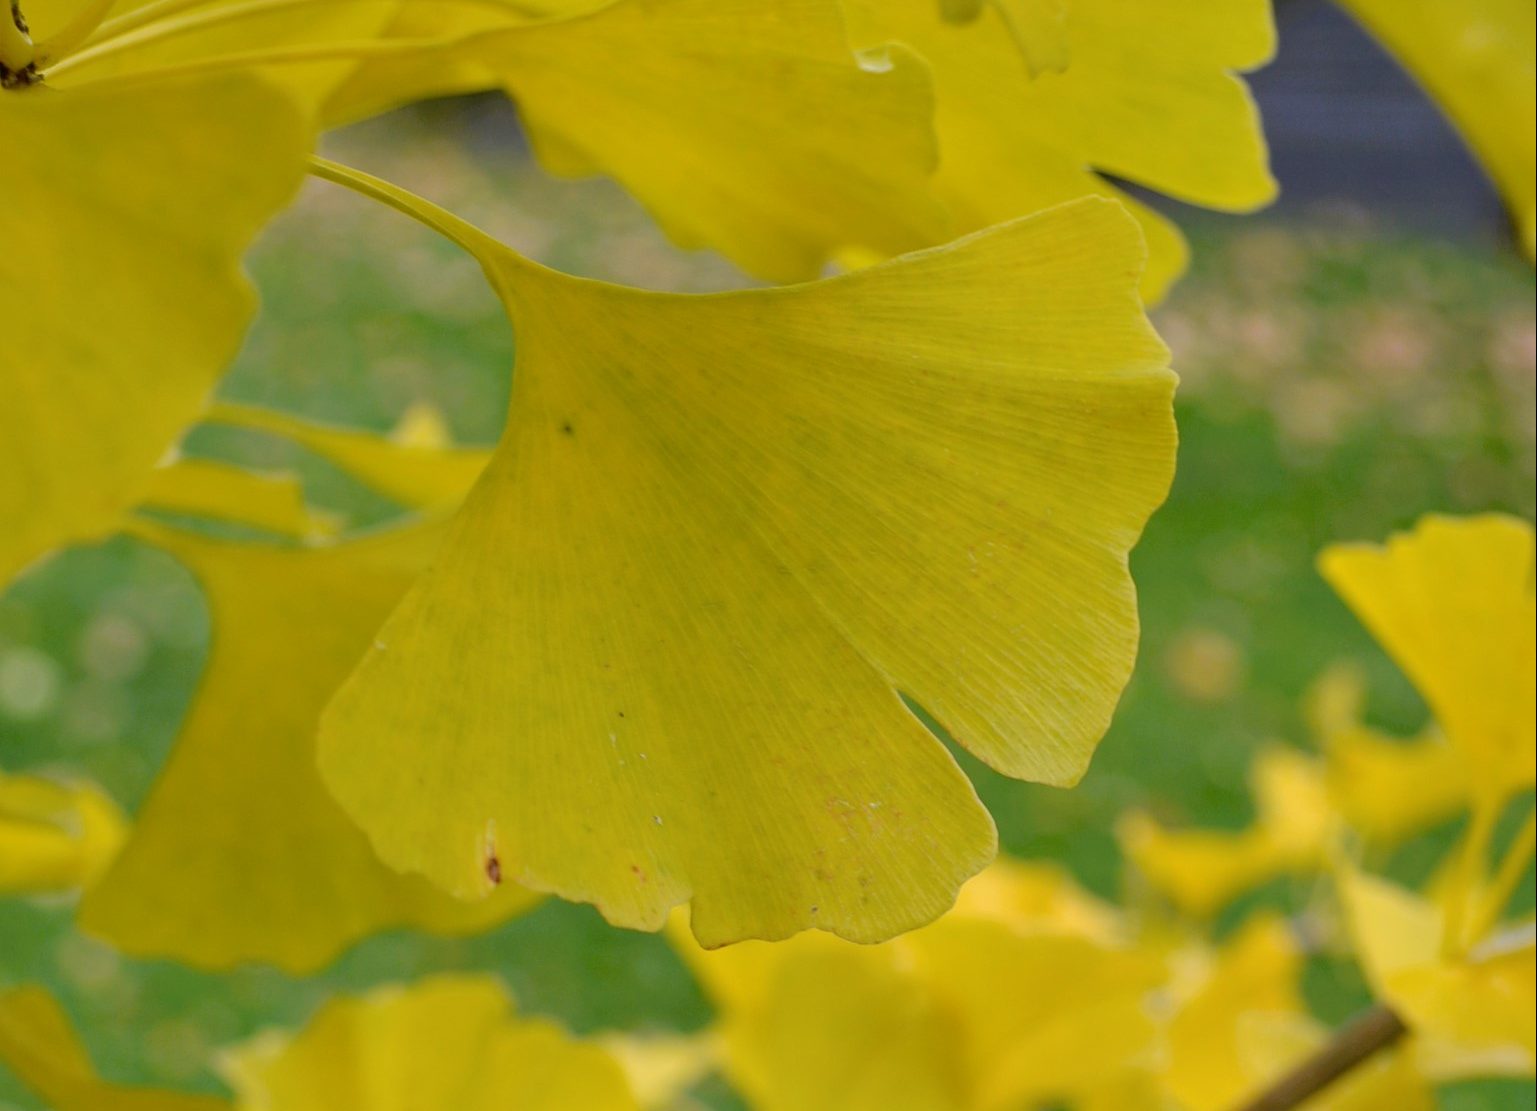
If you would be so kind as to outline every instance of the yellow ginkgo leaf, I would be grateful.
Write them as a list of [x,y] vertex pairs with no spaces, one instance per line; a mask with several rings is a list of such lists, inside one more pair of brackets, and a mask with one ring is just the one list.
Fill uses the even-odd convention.
[[1252,825],[1238,831],[1165,829],[1145,813],[1131,812],[1117,824],[1117,836],[1126,858],[1153,887],[1187,913],[1203,917],[1217,912],[1241,894],[1280,876],[1310,872],[1322,868],[1331,840],[1335,816],[1320,761],[1281,746],[1271,746],[1257,755],[1251,775],[1257,815]]
[[116,863],[86,895],[80,913],[82,926],[135,954],[167,956],[207,968],[260,959],[297,972],[315,969],[362,936],[390,927],[415,926],[448,934],[482,930],[529,905],[534,896],[509,885],[484,902],[459,903],[417,877],[401,876],[385,868],[321,784],[315,768],[314,732],[324,702],[371,641],[375,629],[429,558],[442,527],[426,523],[310,550],[220,541],[161,527],[141,526],[142,533],[187,564],[209,600],[212,642],[205,674],[171,756]]
[[576,1041],[548,1021],[515,1018],[509,997],[494,978],[475,976],[442,976],[403,988],[383,988],[361,998],[340,998],[328,1002],[300,1034],[266,1034],[226,1055],[226,1071],[236,1091],[239,1111],[402,1111],[419,1108],[461,1111],[569,1111],[629,1111],[637,1106],[618,1062],[600,1046]]
[[[1256,111],[1237,72],[1262,65],[1275,48],[1269,0],[1175,0],[1154,5],[1112,0],[1063,0],[1058,53],[1067,52],[1063,72],[1031,75],[1010,30],[1033,12],[1036,42],[1052,11],[1048,0],[1003,0],[983,6],[976,20],[958,24],[945,19],[935,0],[849,0],[856,45],[872,47],[893,39],[916,50],[931,66],[935,86],[940,153],[937,190],[964,232],[1088,194],[1119,194],[1097,171],[1107,172],[1189,202],[1224,210],[1248,210],[1267,203],[1275,193]],[[1132,204],[1150,243],[1151,259],[1141,287],[1149,298],[1157,298],[1184,267],[1187,249],[1174,225],[1148,208]]]
[[230,1111],[229,1102],[219,1098],[121,1086],[105,1082],[97,1074],[61,1007],[43,989],[29,986],[0,991],[0,1064],[46,1101],[52,1111]]
[[1496,184],[1513,214],[1526,255],[1533,259],[1537,227],[1537,140],[1533,140],[1537,119],[1537,22],[1531,2],[1522,0],[1341,0],[1426,88],[1459,129]]
[[1001,857],[962,887],[952,914],[1000,921],[1018,930],[1038,930],[1083,936],[1109,945],[1125,935],[1127,929],[1116,909],[1084,890],[1061,865],[1035,861],[1027,862]]
[[318,423],[275,410],[221,401],[210,408],[206,418],[213,423],[246,428],[281,436],[325,458],[367,486],[411,508],[427,511],[450,511],[462,501],[491,457],[488,450],[449,444],[436,417],[420,408],[407,413],[407,421],[390,436]]
[[[946,224],[928,185],[935,160],[931,95],[922,64],[902,50],[860,61],[849,45],[838,0],[617,0],[595,12],[476,34],[418,73],[433,81],[438,74],[460,92],[480,69],[516,101],[538,161],[557,176],[614,176],[646,206],[673,240],[684,247],[714,247],[755,276],[776,281],[800,281],[820,274],[833,251],[850,246],[890,255],[943,239]],[[383,103],[337,103],[332,110],[353,116],[418,98],[423,90],[400,70],[372,84]]]
[[125,836],[125,821],[116,804],[95,786],[87,784],[68,785],[35,776],[0,774],[0,895],[74,892],[90,884],[114,858]]
[[[878,946],[863,946],[815,933],[772,944],[751,941],[709,952],[699,947],[680,919],[669,925],[669,937],[718,1007],[726,1071],[758,1108],[903,1108],[921,1111],[1012,1109],[1085,1093],[1150,1050],[1156,1032],[1148,997],[1165,976],[1163,953],[1104,942],[1080,932],[1077,914],[1052,929],[1049,915],[999,915],[996,901],[965,901],[940,921]],[[997,889],[1017,887],[1032,865],[989,869]]]
[[1375,844],[1394,845],[1464,811],[1471,803],[1468,761],[1434,728],[1411,740],[1401,740],[1360,725],[1334,734],[1327,743],[1326,759],[1330,793],[1345,822]]
[[1003,923],[951,915],[899,942],[944,1013],[955,1016],[959,1029],[958,1057],[969,1095],[968,1106],[984,1111],[1039,1106],[1080,1096],[1151,1051],[1157,1031],[1148,998],[1166,974],[1161,952],[1108,946],[1078,935],[1015,931]]
[[240,524],[291,538],[318,540],[335,534],[336,522],[306,505],[302,485],[293,475],[258,473],[214,459],[180,458],[151,472],[139,508]]
[[1480,1071],[1531,1075],[1537,1062],[1537,974],[1531,928],[1520,930],[1510,942],[1500,938],[1486,939],[1465,952],[1446,943],[1447,918],[1439,906],[1387,881],[1343,865],[1338,880],[1347,926],[1373,991],[1395,1009],[1447,1071],[1455,1071],[1452,1062],[1461,1055],[1477,1060]]
[[1537,675],[1534,671],[1537,607],[1534,602],[1532,526],[1515,518],[1493,515],[1461,519],[1427,516],[1410,532],[1394,536],[1384,545],[1337,545],[1326,550],[1319,561],[1322,573],[1424,696],[1441,728],[1467,759],[1474,796],[1486,807],[1496,806],[1511,793],[1533,785],[1537,745]]
[[47,85],[0,91],[0,130],[7,152],[6,203],[0,207],[0,241],[11,264],[0,268],[0,308],[7,352],[0,369],[0,585],[55,546],[108,533],[149,485],[151,468],[195,415],[239,343],[253,307],[253,296],[238,268],[239,258],[261,224],[290,198],[303,174],[308,137],[289,101],[251,77],[235,73],[111,89],[58,92]]
[[476,252],[507,301],[520,339],[507,432],[432,566],[396,610],[323,719],[320,766],[327,781],[388,862],[466,896],[490,890],[494,874],[597,906],[615,923],[657,929],[672,905],[693,899],[692,926],[708,945],[817,927],[868,942],[934,919],[994,853],[993,825],[951,757],[898,698],[899,690],[927,708],[963,745],[1007,774],[1068,785],[1081,775],[1131,669],[1138,629],[1126,554],[1168,487],[1174,442],[1166,351],[1146,322],[1134,290],[1141,249],[1135,226],[1115,203],[1088,200],[879,268],[798,287],[711,296],[656,295],[568,277],[535,266],[424,203],[354,177],[354,183],[438,223]]
[[1305,1014],[1299,986],[1304,954],[1285,923],[1276,917],[1262,916],[1250,920],[1215,956],[1193,990],[1179,1004],[1167,1026],[1165,1063],[1160,1071],[1161,1083],[1186,1111],[1222,1111],[1242,1105],[1242,1098],[1256,1090],[1272,1074],[1254,1067],[1243,1041],[1247,1026],[1257,1018],[1299,1017]]

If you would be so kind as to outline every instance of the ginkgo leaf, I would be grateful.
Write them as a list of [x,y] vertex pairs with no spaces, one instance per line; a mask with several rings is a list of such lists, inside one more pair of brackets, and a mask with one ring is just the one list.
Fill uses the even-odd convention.
[[[711,952],[700,948],[681,919],[669,924],[669,937],[718,1007],[726,1070],[755,1106],[767,1109],[872,1109],[896,1106],[933,1111],[1024,1107],[1083,1092],[1150,1049],[1155,1032],[1147,997],[1165,975],[1162,953],[1097,940],[1075,911],[998,915],[999,906],[1030,907],[1045,876],[1033,864],[995,865],[969,884],[1014,897],[963,902],[936,923],[872,948],[815,933],[773,944],[750,941]],[[1060,893],[1075,903],[1088,897],[1064,880]]]
[[1243,1046],[1245,1027],[1258,1016],[1301,1017],[1305,1012],[1299,986],[1304,957],[1300,947],[1283,920],[1264,914],[1248,921],[1211,961],[1197,988],[1180,1002],[1166,1028],[1167,1052],[1160,1074],[1163,1086],[1187,1111],[1222,1111],[1242,1105],[1243,1097],[1259,1089],[1270,1076],[1255,1069]]
[[265,1035],[227,1055],[226,1070],[237,1093],[238,1111],[387,1111],[442,1108],[457,1111],[569,1111],[629,1111],[637,1106],[618,1062],[600,1046],[576,1041],[549,1021],[515,1018],[510,999],[497,981],[485,976],[441,976],[409,986],[381,988],[364,997],[332,999],[300,1033]]
[[[895,39],[917,51],[933,70],[941,158],[935,187],[965,232],[1088,194],[1120,195],[1098,172],[1107,172],[1192,203],[1223,210],[1245,211],[1269,203],[1275,192],[1256,110],[1237,72],[1262,65],[1273,53],[1274,37],[1269,0],[1180,0],[1157,4],[1129,4],[1119,0],[1064,0],[1062,30],[1068,56],[1064,72],[1032,77],[1010,32],[1008,13],[1050,11],[1044,0],[1005,0],[983,6],[975,21],[958,24],[945,20],[935,0],[849,0],[855,45],[872,47]],[[1147,235],[1152,256],[1142,286],[1149,299],[1157,298],[1184,267],[1188,248],[1171,222],[1138,204],[1131,204]]]
[[72,892],[90,884],[112,860],[123,840],[126,825],[120,810],[106,794],[92,784],[66,784],[31,775],[0,775],[0,895]]
[[1511,209],[1527,258],[1532,259],[1537,248],[1537,156],[1537,22],[1531,2],[1521,0],[1342,0],[1344,7],[1360,19],[1428,90],[1461,132],[1494,181]]
[[220,1098],[122,1086],[105,1082],[96,1073],[84,1049],[61,1008],[43,988],[28,986],[0,991],[0,1062],[57,1111],[231,1111],[228,1102]]
[[1361,725],[1331,735],[1325,752],[1330,793],[1345,822],[1368,839],[1380,845],[1394,845],[1458,814],[1471,804],[1468,762],[1435,728],[1414,739],[1401,740]]
[[1493,515],[1461,519],[1427,516],[1411,532],[1393,536],[1385,546],[1351,544],[1329,547],[1319,560],[1322,573],[1424,697],[1441,728],[1467,759],[1475,796],[1486,806],[1495,806],[1512,792],[1532,786],[1537,762],[1537,673],[1534,669],[1534,642],[1537,638],[1537,607],[1534,603],[1532,526],[1515,518]]
[[1256,756],[1251,775],[1257,815],[1250,827],[1235,831],[1201,829],[1167,830],[1143,812],[1130,812],[1119,821],[1116,832],[1122,851],[1144,879],[1183,911],[1203,918],[1215,913],[1241,894],[1280,876],[1320,870],[1330,845],[1334,821],[1334,810],[1319,761],[1281,746],[1271,746]]
[[169,957],[208,968],[260,959],[297,972],[317,968],[362,936],[390,927],[413,926],[452,935],[482,930],[529,906],[534,896],[509,885],[486,902],[460,903],[416,877],[403,877],[385,868],[323,787],[314,766],[314,737],[320,711],[412,578],[425,565],[443,529],[428,522],[319,548],[292,548],[217,540],[166,528],[139,525],[140,531],[189,567],[209,601],[212,642],[205,673],[169,761],[136,818],[134,830],[112,868],[86,894],[79,913],[82,926],[132,953]]
[[[672,239],[683,247],[714,247],[758,278],[788,282],[816,277],[834,250],[854,246],[890,255],[944,238],[944,218],[928,187],[935,160],[931,96],[923,65],[902,50],[862,64],[849,47],[838,0],[621,0],[593,13],[474,35],[444,54],[445,78],[462,91],[462,65],[480,67],[515,100],[539,161],[554,174],[575,178],[603,174],[616,178],[647,207]],[[391,98],[374,109],[416,98],[421,91],[402,76],[375,86]]]
[[336,522],[306,505],[301,483],[291,474],[260,474],[216,459],[182,458],[151,471],[139,508],[165,512],[192,517],[233,522],[291,538],[318,540],[336,534]]
[[447,511],[460,504],[491,457],[487,449],[455,446],[439,439],[436,432],[424,438],[420,433],[422,419],[432,420],[421,411],[409,415],[416,422],[387,437],[367,431],[322,424],[279,411],[221,401],[211,407],[206,417],[210,422],[265,432],[283,437],[327,459],[365,485],[409,507],[425,511]]
[[378,183],[361,185],[444,226],[478,254],[507,301],[520,339],[507,432],[430,570],[407,594],[322,722],[321,772],[388,862],[466,896],[489,891],[498,876],[597,905],[612,922],[657,929],[671,906],[692,898],[694,927],[709,945],[818,927],[864,941],[885,938],[934,918],[995,851],[993,826],[951,757],[898,698],[899,689],[927,708],[969,749],[1008,774],[1066,785],[1080,777],[1131,669],[1138,625],[1125,555],[1168,487],[1174,444],[1166,350],[1145,321],[1134,288],[1141,249],[1135,227],[1116,204],[1089,200],[886,266],[799,287],[710,296],[659,295],[571,278],[531,265],[484,236]]
[[239,258],[261,224],[291,197],[303,174],[308,138],[289,101],[252,77],[235,73],[112,89],[57,92],[46,85],[0,92],[0,124],[9,157],[0,238],[12,263],[0,269],[7,355],[0,374],[0,502],[0,584],[60,544],[101,536],[112,528],[149,485],[151,468],[193,418],[240,341],[255,301],[238,268]]
[[1346,923],[1368,979],[1377,995],[1391,1004],[1421,1040],[1437,1043],[1434,1053],[1445,1063],[1457,1055],[1471,1056],[1488,1072],[1497,1061],[1506,1062],[1506,1071],[1531,1076],[1537,1061],[1537,974],[1532,933],[1528,926],[1510,946],[1496,942],[1461,954],[1457,946],[1448,947],[1443,936],[1447,928],[1446,916],[1439,906],[1385,880],[1342,865],[1338,882]]

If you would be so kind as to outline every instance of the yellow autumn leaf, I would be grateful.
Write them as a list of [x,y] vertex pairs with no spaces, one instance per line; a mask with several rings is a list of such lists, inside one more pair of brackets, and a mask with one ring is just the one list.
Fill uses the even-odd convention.
[[483,976],[440,976],[406,987],[387,987],[358,998],[336,998],[327,1003],[300,1033],[264,1035],[226,1055],[226,1071],[236,1091],[238,1111],[408,1111],[442,1108],[457,1111],[571,1111],[626,1111],[638,1107],[617,1061],[600,1046],[575,1040],[547,1020],[516,1018],[509,998],[496,979]]
[[227,74],[145,84],[127,88],[58,92],[46,86],[0,90],[0,128],[8,153],[5,206],[0,207],[0,241],[15,264],[0,269],[0,301],[8,353],[0,369],[0,502],[0,584],[61,544],[103,536],[147,489],[152,466],[192,420],[240,341],[255,301],[239,269],[239,258],[261,224],[288,200],[302,177],[308,137],[289,102],[251,76]]
[[1359,725],[1332,735],[1325,751],[1330,794],[1346,823],[1374,843],[1392,846],[1466,810],[1470,803],[1469,764],[1436,728],[1428,729],[1417,738],[1402,740]]
[[1343,4],[1402,62],[1450,117],[1498,187],[1512,213],[1524,251],[1530,260],[1537,248],[1537,139],[1537,20],[1529,0],[1342,0]]
[[[832,253],[848,246],[890,255],[944,239],[945,222],[928,184],[935,160],[930,89],[923,65],[904,50],[861,60],[851,50],[837,0],[619,0],[587,12],[568,2],[549,20],[503,19],[503,27],[472,34],[428,64],[390,59],[365,67],[331,104],[332,118],[356,118],[433,93],[480,87],[502,87],[516,103],[535,154],[544,168],[561,177],[612,176],[637,197],[678,245],[716,248],[755,277],[794,282],[818,276]],[[481,24],[461,16],[449,24],[457,29]]]
[[[1009,28],[1034,6],[1036,32],[1052,16],[1046,0],[1005,0],[982,6],[975,20],[958,24],[945,19],[935,0],[849,0],[855,45],[872,48],[893,39],[917,51],[932,68],[941,159],[935,186],[960,231],[973,230],[1088,194],[1122,196],[1099,172],[1107,172],[1191,203],[1233,212],[1253,209],[1271,201],[1275,192],[1256,110],[1237,72],[1261,66],[1274,52],[1274,36],[1269,0],[1178,0],[1157,4],[1126,3],[1121,0],[1063,0],[1061,30],[1066,58],[1062,72],[1031,75]],[[1156,300],[1184,267],[1188,251],[1173,223],[1130,200],[1152,250],[1141,288]]]
[[259,473],[213,459],[183,457],[151,471],[139,508],[183,516],[236,523],[298,540],[320,540],[336,534],[337,522],[305,504],[303,487],[293,475]]
[[1185,912],[1202,917],[1214,914],[1240,895],[1279,876],[1305,874],[1323,867],[1334,828],[1334,811],[1319,761],[1278,745],[1260,751],[1250,772],[1257,816],[1251,826],[1235,831],[1199,829],[1168,830],[1142,812],[1130,812],[1117,823],[1117,837],[1125,857],[1149,884]]
[[1243,1098],[1259,1090],[1271,1076],[1254,1068],[1243,1041],[1246,1028],[1257,1018],[1305,1015],[1299,987],[1304,955],[1284,921],[1266,914],[1252,919],[1211,959],[1192,990],[1180,1001],[1165,1030],[1166,1050],[1159,1073],[1161,1086],[1187,1111],[1222,1111],[1242,1105]]
[[1532,1075],[1537,1061],[1537,981],[1531,925],[1519,928],[1512,937],[1486,936],[1469,948],[1447,937],[1450,924],[1442,907],[1392,883],[1342,865],[1337,879],[1347,926],[1373,991],[1397,1011],[1446,1072],[1454,1072],[1457,1057],[1471,1057],[1480,1071]]
[[0,771],[0,895],[59,893],[76,891],[90,884],[112,860],[125,837],[125,821],[117,805],[95,785],[62,783],[32,775],[7,775]]
[[261,959],[295,972],[316,969],[359,938],[389,927],[411,926],[454,935],[482,930],[529,906],[534,896],[509,885],[485,902],[458,903],[417,877],[403,877],[385,868],[321,784],[315,769],[314,733],[323,704],[372,640],[375,630],[413,577],[426,565],[443,529],[425,522],[313,549],[222,541],[164,527],[140,524],[137,531],[187,565],[208,599],[212,640],[204,676],[172,752],[113,867],[83,897],[80,925],[134,954],[170,957],[205,968]]
[[451,445],[435,414],[419,408],[408,412],[400,427],[390,435],[320,423],[275,410],[229,402],[217,402],[205,416],[212,423],[255,430],[285,438],[325,458],[368,487],[408,507],[429,512],[452,510],[462,501],[491,457],[487,449]]
[[0,1063],[46,1102],[53,1111],[231,1111],[228,1101],[215,1097],[136,1088],[109,1083],[99,1077],[62,1009],[42,987],[24,986],[0,991]]
[[[1093,901],[1069,880],[1030,863],[1000,862],[967,885],[988,889],[929,926],[877,946],[862,946],[814,932],[774,944],[751,941],[713,951],[701,949],[680,917],[669,925],[669,937],[717,1005],[726,1071],[757,1109],[855,1110],[900,1107],[921,1111],[977,1111],[1032,1106],[1047,1098],[1076,1095],[1149,1049],[1155,1033],[1147,998],[1163,977],[1163,953],[1097,939],[1099,923],[1087,925],[1081,909]],[[1048,906],[1037,898],[1048,884],[1055,892]]]
[[1492,809],[1516,791],[1533,786],[1536,756],[1537,680],[1533,665],[1537,608],[1534,604],[1532,526],[1513,517],[1490,515],[1470,518],[1424,517],[1412,532],[1395,535],[1384,545],[1347,544],[1329,547],[1320,558],[1320,571],[1426,699],[1437,722],[1469,766],[1473,794],[1479,806]]
[[671,906],[693,900],[693,926],[708,945],[820,927],[861,941],[885,938],[935,918],[994,853],[993,826],[952,758],[897,698],[900,690],[927,708],[969,749],[1007,774],[1066,785],[1077,780],[1109,719],[1134,657],[1138,625],[1125,555],[1168,487],[1174,442],[1166,351],[1146,322],[1133,289],[1141,252],[1135,227],[1116,204],[1088,200],[879,268],[798,287],[702,297],[652,294],[567,277],[535,266],[423,202],[353,175],[353,183],[439,224],[477,254],[507,302],[520,339],[507,432],[429,572],[410,590],[322,720],[321,772],[388,862],[466,896],[490,890],[489,873],[598,906],[613,923],[657,929]]

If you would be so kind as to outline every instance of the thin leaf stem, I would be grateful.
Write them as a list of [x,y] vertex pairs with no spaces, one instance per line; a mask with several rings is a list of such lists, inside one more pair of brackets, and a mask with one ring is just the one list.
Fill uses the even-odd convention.
[[1482,886],[1481,879],[1487,860],[1499,809],[1486,798],[1475,800],[1468,830],[1461,845],[1455,867],[1455,880],[1448,906],[1441,942],[1442,958],[1459,957],[1465,953],[1468,945],[1467,930],[1475,899]]
[[7,10],[0,8],[0,66],[13,73],[19,73],[33,64],[36,54],[34,45],[26,29],[26,22],[20,11],[18,0],[10,0]]
[[1475,942],[1482,938],[1495,924],[1523,878],[1537,848],[1537,810],[1528,813],[1524,823],[1507,849],[1478,906],[1468,931],[1469,940]]
[[1338,1031],[1329,1042],[1258,1096],[1241,1106],[1240,1111],[1292,1111],[1404,1037],[1408,1030],[1399,1016],[1389,1007],[1379,1004],[1364,1012]]
[[[373,40],[307,45],[241,52],[191,60],[82,82],[72,88],[94,88],[269,65],[302,64],[330,61],[355,60],[410,54],[448,45],[459,40],[430,38]],[[62,61],[49,71],[51,76],[73,69],[83,54]]]
[[[448,3],[498,10],[526,19],[544,18],[548,13],[536,5],[515,0],[253,0],[249,3],[223,7],[214,12],[200,13],[211,18],[198,26],[204,27],[288,9],[324,5],[373,5],[430,4],[437,6]],[[149,27],[168,26],[177,17],[212,4],[217,0],[158,0],[102,23],[91,40],[92,44],[116,39]]]

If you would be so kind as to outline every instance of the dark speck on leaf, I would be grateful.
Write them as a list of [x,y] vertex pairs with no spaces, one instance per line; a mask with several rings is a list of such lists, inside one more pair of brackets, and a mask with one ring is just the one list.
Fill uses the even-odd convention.
[[565,436],[574,437],[574,427],[571,422],[567,421],[561,423],[560,430]]
[[499,886],[502,881],[502,874],[501,865],[498,857],[494,854],[487,857],[485,863],[485,872],[488,878],[493,885]]

